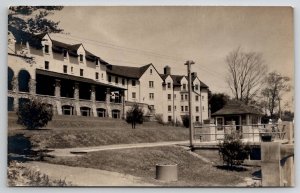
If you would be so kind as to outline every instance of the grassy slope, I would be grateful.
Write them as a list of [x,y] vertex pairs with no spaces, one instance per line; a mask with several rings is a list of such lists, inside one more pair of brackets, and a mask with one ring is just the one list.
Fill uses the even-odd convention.
[[24,134],[24,136],[28,138],[35,147],[62,148],[81,147],[105,145],[116,144],[126,144],[150,142],[167,141],[179,141],[188,139],[188,129],[184,128],[176,127],[162,126],[156,123],[146,123],[142,125],[138,125],[136,129],[131,129],[132,126],[123,121],[119,121],[113,122],[113,120],[108,121],[98,122],[78,120],[66,122],[62,121],[57,121],[53,123],[45,129],[29,131],[22,129],[14,129],[10,128],[8,134],[9,136],[13,136],[17,134]]
[[182,148],[174,146],[170,146],[168,147],[163,147],[141,148],[109,151],[93,152],[81,157],[76,157],[56,158],[48,160],[49,162],[72,166],[76,166],[100,169],[128,174],[146,178],[151,182],[154,182],[155,174],[155,165],[159,163],[174,163],[178,164],[179,175],[179,181],[175,183],[169,183],[165,185],[184,186],[231,186],[243,182],[244,176],[251,176],[250,171],[238,172],[222,170],[216,168],[210,164],[205,163],[187,152]]

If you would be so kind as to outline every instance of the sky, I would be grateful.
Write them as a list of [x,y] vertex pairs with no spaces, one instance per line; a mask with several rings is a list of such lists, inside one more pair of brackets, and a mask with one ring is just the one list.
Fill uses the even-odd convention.
[[[207,84],[212,92],[224,92],[230,94],[230,90],[224,79],[227,72],[225,58],[232,51],[239,47],[248,52],[252,51],[262,53],[264,61],[270,71],[277,71],[284,75],[294,79],[293,10],[289,7],[201,7],[197,6],[171,7],[160,6],[156,7],[103,7],[94,7],[66,7],[50,16],[54,21],[60,21],[60,26],[68,35],[55,35],[56,39],[75,43],[82,42],[85,48],[111,64],[133,66],[140,66],[151,63],[162,73],[165,65],[171,66],[171,74],[186,74],[186,67],[184,63],[188,60],[196,61],[191,70],[196,72],[201,80]],[[285,100],[291,100],[293,93],[285,95]]]

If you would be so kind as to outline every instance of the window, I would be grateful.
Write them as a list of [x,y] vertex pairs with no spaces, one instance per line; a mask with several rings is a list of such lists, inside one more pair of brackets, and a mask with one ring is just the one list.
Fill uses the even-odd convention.
[[44,66],[46,70],[49,70],[49,61],[45,61],[45,66]]
[[186,90],[186,84],[183,84],[183,90]]
[[205,107],[203,105],[203,111],[205,111]]
[[174,110],[176,111],[176,106],[174,106]]
[[80,69],[80,76],[83,76],[83,69]]
[[184,112],[184,106],[181,106],[181,112]]
[[64,50],[63,53],[63,55],[66,59],[67,55],[67,50]]
[[118,77],[115,77],[115,83],[118,84],[119,80],[118,82]]
[[125,80],[126,79],[122,78],[122,85],[125,85]]
[[171,112],[172,110],[172,109],[171,105],[168,105],[168,112]]
[[182,93],[181,95],[181,99],[183,102],[184,98],[184,95]]
[[73,73],[73,67],[71,67],[71,73]]
[[195,90],[198,90],[198,84],[195,84],[195,88],[194,86]]
[[153,88],[154,86],[154,82],[153,81],[149,81],[149,88]]
[[99,64],[99,60],[97,58],[96,60],[96,66],[100,65]]
[[199,106],[196,106],[196,112],[199,112]]
[[202,96],[202,102],[204,100],[204,96]]
[[171,94],[168,94],[168,100],[171,100]]
[[101,75],[102,80],[104,76],[102,72]]
[[136,97],[136,93],[134,92],[132,92],[132,98],[135,99]]
[[196,102],[197,101],[199,101],[199,96],[197,94],[195,97]]
[[169,81],[167,84],[168,89],[172,88],[171,87],[171,83]]
[[49,53],[49,45],[45,45],[45,53]]
[[188,106],[185,106],[185,111],[188,111]]
[[196,122],[199,122],[199,116],[196,116]]
[[82,54],[78,55],[80,56],[80,62],[83,62],[83,55]]
[[63,65],[63,72],[66,73],[67,73],[67,65]]
[[174,93],[173,98],[176,99],[176,94],[175,95]]
[[150,75],[152,75],[152,69],[150,69]]
[[189,95],[185,94],[185,100],[188,100],[188,96]]
[[97,72],[96,71],[95,76],[96,80],[100,79],[99,78],[99,73]]
[[108,78],[108,82],[111,82],[111,76],[109,74]]
[[172,116],[168,116],[168,122],[171,122],[172,120]]
[[132,80],[132,86],[136,86],[136,81],[134,80]]
[[154,93],[149,93],[149,99],[152,100],[154,99]]

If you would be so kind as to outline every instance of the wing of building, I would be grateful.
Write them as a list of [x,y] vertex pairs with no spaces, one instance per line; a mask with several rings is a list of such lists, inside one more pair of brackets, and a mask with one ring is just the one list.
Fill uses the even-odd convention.
[[[110,64],[99,56],[93,54],[84,48],[83,44],[69,44],[52,39],[50,35],[46,33],[33,36],[31,42],[16,42],[12,34],[9,32],[8,45],[8,111],[14,111],[24,102],[28,100],[32,97],[37,97],[53,109],[54,114],[61,115],[72,115],[102,117],[123,118],[126,116],[126,112],[133,104],[137,103],[143,108],[145,115],[152,119],[156,116],[160,116],[165,122],[181,122],[181,117],[188,113],[188,106],[187,77],[183,75],[179,75],[171,74],[171,69],[168,65],[164,69],[164,73],[160,74],[153,64],[147,64],[140,67],[133,67]],[[193,73],[193,103],[194,121],[201,122],[209,117],[208,100],[208,86],[199,80],[196,73]]]

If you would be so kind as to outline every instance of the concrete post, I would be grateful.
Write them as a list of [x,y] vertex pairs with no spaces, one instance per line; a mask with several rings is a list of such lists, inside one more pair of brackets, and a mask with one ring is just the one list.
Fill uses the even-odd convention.
[[121,117],[123,119],[125,119],[125,104],[124,95],[124,91],[120,91],[121,101],[122,106]]
[[75,107],[76,115],[80,116],[81,115],[79,101],[79,92],[80,92],[79,88],[79,84],[80,83],[76,82],[74,84],[74,93],[75,103]]
[[281,155],[280,150],[280,143],[276,142],[262,142],[261,145],[261,162],[262,182],[262,186],[265,187],[278,187],[283,185],[281,177],[282,176],[282,172],[280,164]]

